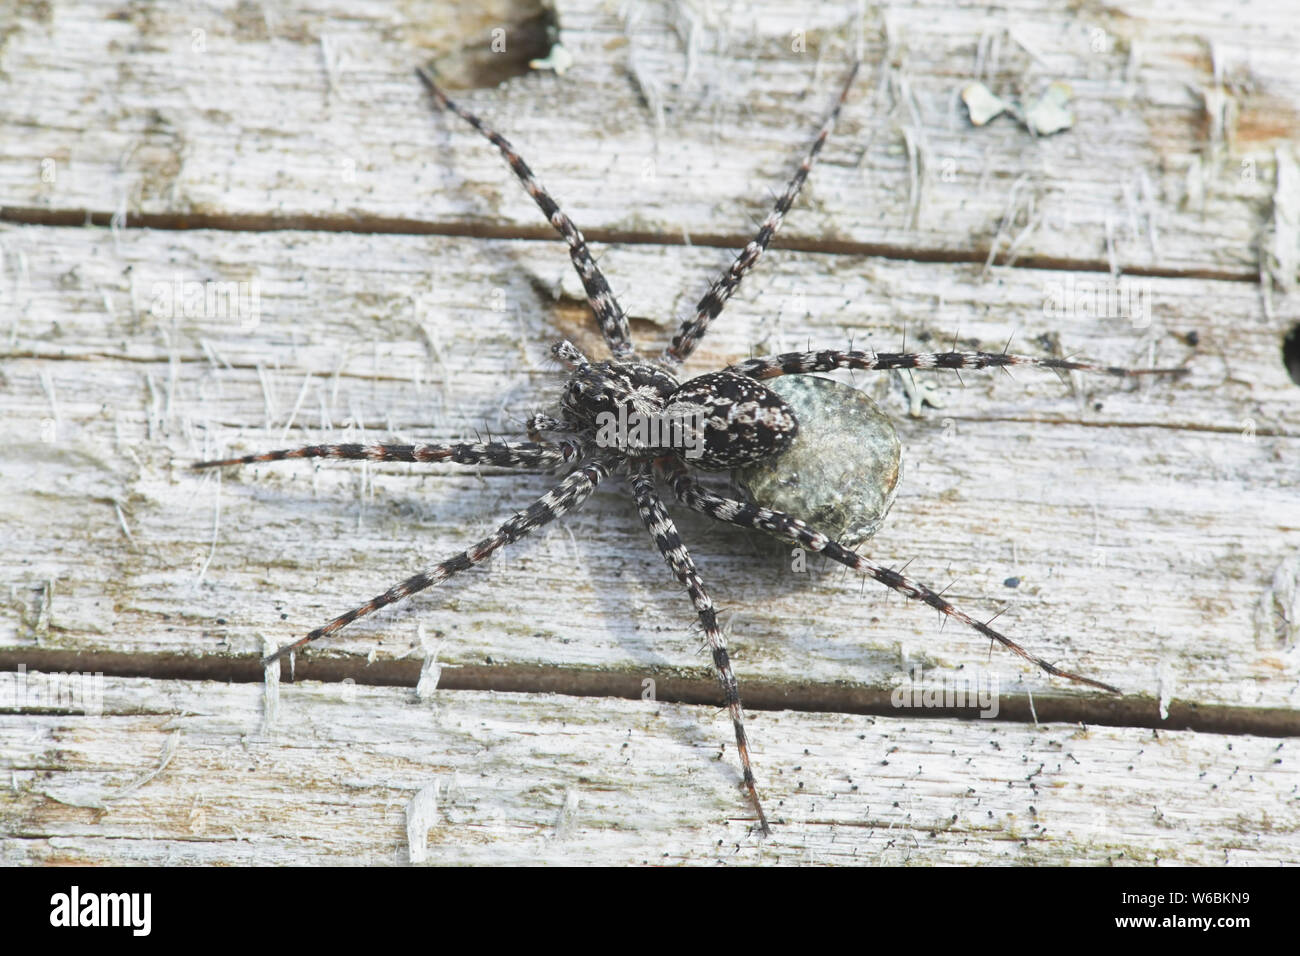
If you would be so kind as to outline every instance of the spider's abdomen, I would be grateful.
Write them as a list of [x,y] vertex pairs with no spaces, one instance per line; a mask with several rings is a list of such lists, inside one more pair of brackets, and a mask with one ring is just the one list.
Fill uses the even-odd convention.
[[781,452],[792,443],[798,431],[798,422],[791,407],[772,390],[752,379],[731,372],[721,371],[698,376],[684,383],[668,396],[664,414],[694,421],[701,439],[698,448],[688,449],[685,456],[689,464],[704,470],[726,470],[757,462]]

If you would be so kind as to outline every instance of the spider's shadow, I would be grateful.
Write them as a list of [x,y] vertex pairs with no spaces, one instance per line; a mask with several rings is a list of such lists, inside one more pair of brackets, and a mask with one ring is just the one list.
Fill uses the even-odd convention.
[[[734,581],[744,579],[748,590],[766,595],[809,594],[826,589],[829,574],[840,580],[853,573],[819,555],[799,553],[794,544],[755,531],[720,522],[681,505],[661,488],[662,498],[724,622],[734,616],[752,618],[763,612],[745,603],[748,596],[731,593]],[[648,588],[654,588],[653,598],[664,611],[663,631],[681,634],[684,640],[698,640],[697,619],[688,596],[665,565],[641,523],[634,519],[626,522],[629,537],[645,549],[637,577]],[[599,590],[608,621],[626,606],[627,596]],[[705,479],[700,483],[730,497],[743,497],[743,493],[725,479]],[[611,496],[630,504],[630,492],[616,486]],[[772,629],[786,629],[790,622],[773,617]],[[737,640],[742,647],[747,641],[742,631]],[[653,663],[666,667],[668,663],[659,657]],[[700,668],[708,670],[707,660],[701,660]],[[791,569],[798,562],[800,570]]]

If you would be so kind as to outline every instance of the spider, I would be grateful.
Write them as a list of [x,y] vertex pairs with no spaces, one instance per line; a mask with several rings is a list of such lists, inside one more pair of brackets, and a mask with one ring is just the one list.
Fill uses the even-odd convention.
[[[833,349],[787,353],[757,358],[683,380],[680,369],[769,244],[791,208],[852,89],[860,64],[854,64],[834,105],[792,178],[752,239],[715,280],[657,358],[642,358],[632,344],[628,321],[582,235],[506,139],[444,94],[429,67],[416,70],[438,107],[463,119],[493,144],[566,244],[612,358],[595,362],[567,340],[552,346],[552,354],[568,371],[559,399],[560,417],[537,414],[526,421],[527,441],[462,442],[443,444],[324,444],[196,463],[196,469],[305,458],[495,466],[529,472],[565,471],[567,476],[480,542],[406,579],[266,657],[262,663],[271,664],[363,617],[474,567],[493,553],[582,506],[600,483],[616,473],[626,476],[641,519],[655,546],[693,604],[733,727],[744,787],[763,835],[771,832],[755,780],[739,690],[714,603],[659,493],[659,481],[665,482],[680,503],[717,521],[761,531],[821,554],[964,623],[1051,674],[1117,694],[1115,687],[1059,668],[957,608],[927,586],[863,557],[795,516],[707,490],[691,471],[724,472],[771,460],[791,444],[800,426],[793,409],[763,382],[782,376],[850,369],[972,369],[1029,366],[1127,376],[1172,370],[1137,370],[992,352],[886,353]],[[613,420],[623,424],[654,420],[683,425],[635,435],[605,427]]]

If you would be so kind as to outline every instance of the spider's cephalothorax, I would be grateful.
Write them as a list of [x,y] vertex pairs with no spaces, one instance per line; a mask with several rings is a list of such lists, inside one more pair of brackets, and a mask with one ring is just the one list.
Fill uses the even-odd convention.
[[647,445],[628,446],[625,438],[638,422],[650,421],[663,416],[669,398],[678,386],[677,380],[659,368],[644,363],[611,361],[589,362],[571,343],[563,342],[553,347],[552,352],[570,368],[571,374],[563,389],[560,405],[564,428],[583,441],[613,449],[626,448],[641,457],[655,457],[655,448]]
[[727,470],[761,462],[786,449],[797,435],[798,424],[792,408],[776,393],[755,380],[727,371],[708,373],[679,384],[675,378],[657,366],[636,362],[590,362],[571,343],[563,342],[553,347],[553,353],[572,370],[560,403],[565,425],[585,443],[614,451],[638,462],[679,454],[696,467],[710,471]]
[[[763,381],[783,376],[851,369],[980,369],[1027,365],[1129,376],[1143,371],[989,352],[881,353],[847,350],[807,351],[760,357],[683,381],[676,374],[768,244],[794,202],[852,87],[856,66],[801,165],[753,238],[709,288],[656,361],[641,360],[631,342],[628,322],[582,236],[507,141],[472,114],[448,99],[427,70],[418,71],[438,105],[464,119],[497,147],[521,183],[565,241],[613,360],[592,363],[567,341],[553,351],[571,373],[560,397],[561,419],[536,414],[527,425],[530,441],[402,445],[329,444],[202,462],[196,468],[300,458],[490,465],[534,472],[565,470],[565,477],[486,538],[403,581],[265,658],[268,665],[362,617],[479,564],[494,552],[584,504],[598,484],[618,469],[626,469],[636,507],[657,549],[692,601],[733,726],[743,781],[764,834],[769,829],[753,776],[738,687],[713,602],[660,496],[657,481],[664,481],[683,505],[719,521],[764,532],[823,555],[962,622],[1052,674],[1115,693],[1110,685],[1059,669],[982,622],[976,621],[926,586],[862,556],[793,515],[705,490],[689,471],[737,469],[769,462],[790,445],[799,430],[794,410]],[[897,473],[897,452],[882,438],[880,458],[886,466],[885,488],[864,532],[869,535],[887,511]],[[557,433],[555,440],[543,440],[542,433]]]

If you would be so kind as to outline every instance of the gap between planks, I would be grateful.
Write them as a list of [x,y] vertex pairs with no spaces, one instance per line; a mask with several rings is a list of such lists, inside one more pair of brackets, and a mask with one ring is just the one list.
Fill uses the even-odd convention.
[[[1286,708],[1219,705],[1170,700],[1162,717],[1160,701],[1141,695],[1110,696],[1034,695],[999,690],[996,720],[1013,723],[1061,723],[1273,737],[1300,736],[1300,712]],[[656,700],[677,704],[722,706],[713,677],[685,675],[672,669],[621,673],[587,669],[514,664],[496,665],[442,665],[437,691],[488,691],[643,700],[643,677],[653,672]],[[268,679],[257,657],[199,658],[183,655],[92,652],[0,650],[0,671],[16,669],[20,664],[35,672],[97,672],[109,677],[254,683]],[[745,709],[752,711],[782,711],[898,717],[907,714],[892,703],[894,689],[811,682],[801,684],[749,678],[743,688]],[[395,660],[368,662],[352,657],[332,655],[298,659],[292,667],[282,666],[280,682],[316,681],[396,688],[419,686],[424,662]],[[972,709],[925,707],[925,717],[970,721],[976,712]]]
[[[119,223],[113,221],[117,214],[83,209],[54,209],[0,206],[0,223],[80,228],[87,226],[171,231],[210,230],[237,232],[342,232],[369,235],[443,236],[495,240],[556,241],[556,233],[548,227],[523,227],[455,222],[436,223],[400,217],[343,216],[126,213]],[[985,264],[989,259],[990,248],[978,245],[962,251],[843,240],[776,236],[768,249],[878,258],[889,260],[945,264]],[[692,233],[689,240],[677,234],[633,230],[583,229],[586,240],[607,245],[687,246],[739,251],[753,238],[750,233],[720,234]],[[1126,264],[1122,272],[1127,277],[1219,280],[1259,285],[1259,271],[1200,268],[1184,269]],[[1074,259],[1018,254],[1011,263],[993,260],[992,265],[1030,270],[1112,274],[1112,265],[1104,258]]]

